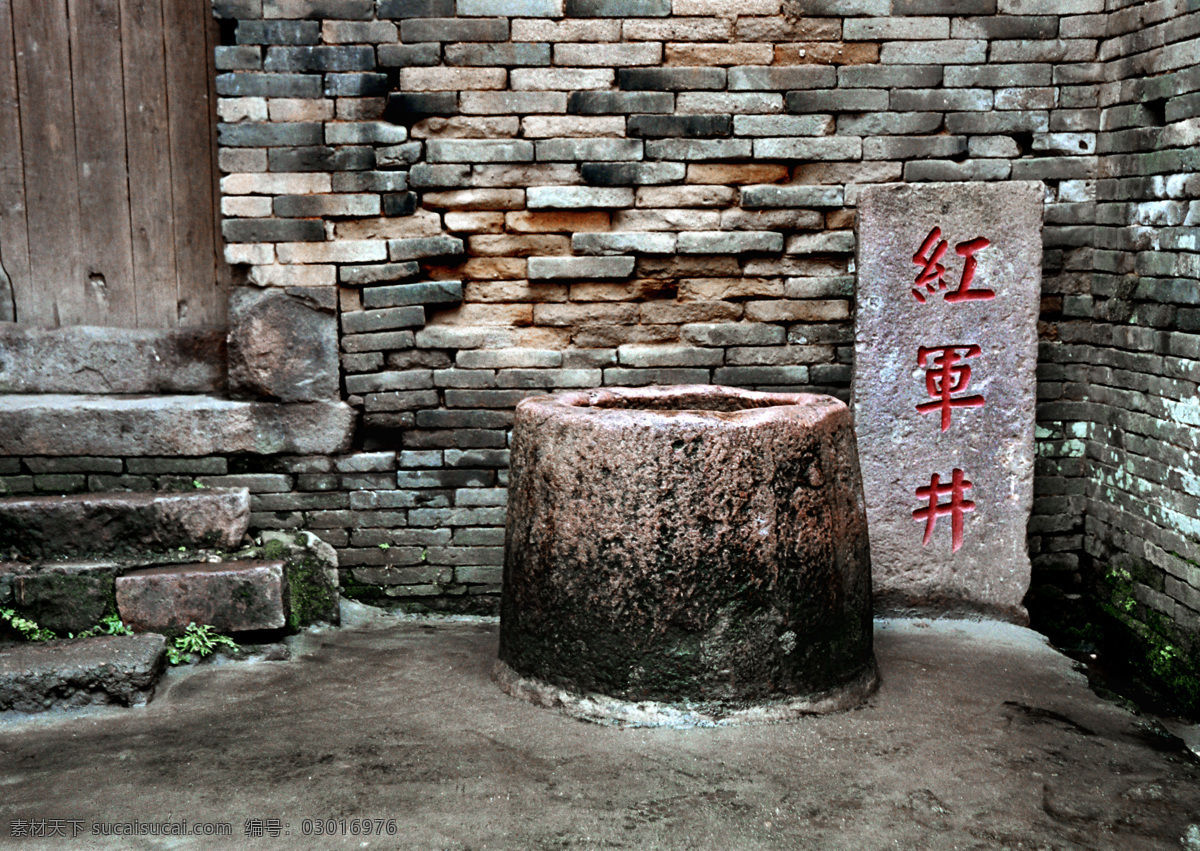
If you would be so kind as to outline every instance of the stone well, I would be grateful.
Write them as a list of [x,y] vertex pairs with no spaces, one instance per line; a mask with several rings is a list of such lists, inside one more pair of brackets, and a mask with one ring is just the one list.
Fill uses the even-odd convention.
[[875,686],[868,537],[858,462],[848,407],[833,397],[807,394],[759,393],[711,385],[587,391],[526,399],[517,406],[513,438],[501,619],[499,681],[512,694],[593,718],[626,723],[723,723],[845,708],[862,700]]

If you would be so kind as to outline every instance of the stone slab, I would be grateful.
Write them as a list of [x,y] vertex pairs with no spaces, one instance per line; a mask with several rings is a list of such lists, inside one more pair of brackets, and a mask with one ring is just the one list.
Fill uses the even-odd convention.
[[886,185],[862,188],[858,203],[858,288],[853,403],[867,505],[877,605],[886,611],[912,608],[985,613],[1022,622],[1028,618],[1022,604],[1031,576],[1025,533],[1032,503],[1037,344],[1036,329],[1040,298],[1042,185],[1036,181],[1003,183]]
[[0,711],[39,712],[57,708],[72,708],[98,704],[143,705],[151,699],[158,679],[165,665],[165,640],[162,635],[145,634],[133,636],[103,636],[84,640],[12,645],[0,650]]
[[134,630],[180,633],[191,623],[211,625],[219,633],[233,633],[284,628],[287,623],[287,589],[283,560],[264,561],[188,564],[134,571],[116,579],[116,602],[122,620]]
[[113,396],[48,394],[44,395],[0,395],[0,455],[100,456],[105,457],[153,456],[197,456],[243,452],[258,454],[332,454],[349,450],[354,422],[354,410],[340,401],[285,404],[229,400],[206,396]]
[[181,493],[124,493],[0,498],[0,553],[12,551],[27,558],[176,550],[180,547],[195,548],[208,547],[228,549],[239,545],[247,530],[249,517],[249,493],[243,488]]
[[339,394],[339,375],[336,291],[331,287],[291,287],[283,289],[261,289],[246,287],[236,289],[230,296],[230,328],[228,336],[228,381],[231,394],[254,399],[267,399],[285,402],[307,402],[337,399]]
[[202,328],[157,330],[75,326],[52,329],[0,323],[0,393],[214,393],[224,388],[225,334],[224,329]]

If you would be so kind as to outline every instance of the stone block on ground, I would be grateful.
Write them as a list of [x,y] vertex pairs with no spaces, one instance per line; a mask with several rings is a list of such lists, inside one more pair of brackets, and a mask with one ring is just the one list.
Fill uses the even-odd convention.
[[982,612],[1024,622],[1027,618],[1022,602],[1031,580],[1026,531],[1032,503],[1043,186],[1037,182],[888,185],[864,187],[858,198],[858,287],[853,395],[858,445],[862,460],[877,600],[884,609]]
[[260,552],[264,559],[283,559],[288,591],[288,626],[294,630],[319,622],[339,624],[338,563],[337,550],[309,531],[264,531],[262,535],[263,545]]
[[180,548],[233,548],[240,544],[249,523],[249,495],[244,487],[183,493],[102,493],[55,496],[12,497],[0,499],[0,552],[12,552],[31,559],[118,553],[167,551]]
[[50,565],[31,573],[19,574],[12,577],[13,603],[21,615],[58,634],[78,633],[96,626],[105,616],[115,613],[114,580],[120,566],[115,562],[76,562]]
[[230,393],[236,396],[294,402],[336,399],[339,392],[338,345],[335,289],[327,287],[291,287],[283,289],[238,288],[230,296],[230,330],[228,336],[228,379]]
[[0,649],[0,711],[39,712],[57,708],[72,708],[98,704],[141,705],[151,700],[158,679],[165,665],[166,641],[162,635],[143,634],[134,636],[105,636],[74,641],[58,641],[13,645]]
[[211,625],[218,633],[236,633],[280,629],[287,625],[287,587],[283,561],[254,561],[188,564],[133,571],[116,579],[116,601],[122,620],[135,631],[159,631],[171,634],[182,633],[190,623]]

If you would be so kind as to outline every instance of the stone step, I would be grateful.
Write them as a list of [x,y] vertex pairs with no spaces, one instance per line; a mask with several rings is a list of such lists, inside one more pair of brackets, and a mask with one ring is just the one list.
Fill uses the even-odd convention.
[[9,497],[0,499],[0,553],[32,559],[162,552],[182,547],[231,549],[240,545],[249,525],[249,494],[245,488],[179,493],[95,493],[58,496]]
[[173,634],[180,633],[191,623],[211,625],[219,633],[239,633],[281,629],[288,625],[289,593],[284,560],[255,560],[214,563],[194,563],[134,570],[116,578],[115,591],[117,609],[123,622],[136,631],[161,631]]
[[17,644],[0,648],[0,711],[39,712],[57,708],[72,708],[98,704],[141,705],[150,701],[165,664],[166,639],[161,635],[147,633],[133,636],[107,636],[71,641],[55,641],[44,643]]
[[269,454],[335,454],[350,449],[355,411],[343,402],[282,403],[239,401],[203,395],[114,395],[0,394],[0,456],[193,456],[240,453]]

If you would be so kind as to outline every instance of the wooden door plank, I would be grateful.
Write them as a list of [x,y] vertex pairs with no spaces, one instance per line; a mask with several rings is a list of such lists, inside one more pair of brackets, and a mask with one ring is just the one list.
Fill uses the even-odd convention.
[[119,0],[69,0],[72,45],[71,58],[76,121],[76,140],[81,223],[81,273],[86,281],[87,324],[137,327],[134,283],[124,108],[124,87],[121,63],[121,13]]
[[80,223],[69,41],[66,0],[12,0],[20,104],[31,275],[28,300],[17,308],[23,324],[60,325],[78,324],[84,317],[84,302],[78,250]]
[[[27,311],[30,297],[28,234],[26,216],[23,157],[20,142],[21,138],[11,0],[0,0],[0,139],[5,140],[0,146],[0,321],[15,321],[14,306],[19,301]],[[10,292],[4,293],[3,279],[9,280]]]
[[163,0],[164,39],[171,49],[165,71],[169,117],[173,208],[180,325],[212,325],[217,308],[216,272],[213,223],[212,152],[215,143],[210,115],[214,108],[209,99],[209,48],[206,35],[212,18],[208,0]]
[[170,191],[171,167],[162,12],[160,0],[121,0],[122,59],[125,85],[125,105],[133,263],[138,327],[167,328],[177,325],[177,275],[175,269],[173,210]]
[[[225,258],[223,238],[221,228],[222,216],[220,206],[220,181],[218,133],[215,50],[220,43],[220,26],[215,16],[207,15],[206,34],[208,75],[207,79],[210,150],[209,178],[211,189],[211,218],[213,237],[213,248],[216,272],[216,301],[212,315],[212,324],[222,327],[227,325],[228,299],[233,286],[233,272]],[[204,7],[208,10],[209,2],[205,0]]]

